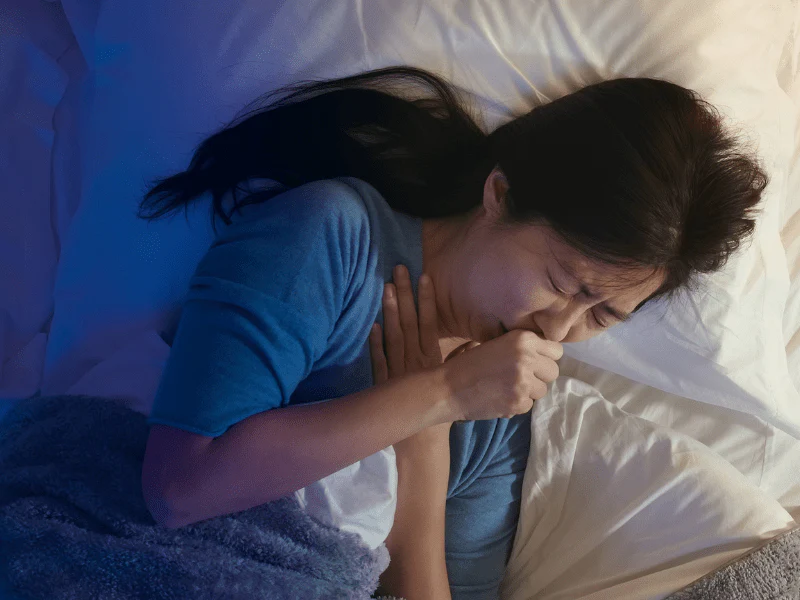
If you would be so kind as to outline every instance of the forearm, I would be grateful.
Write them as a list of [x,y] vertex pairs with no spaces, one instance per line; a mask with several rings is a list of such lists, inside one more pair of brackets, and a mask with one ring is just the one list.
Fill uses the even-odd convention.
[[[380,578],[380,593],[415,600],[451,600],[445,557],[445,514],[449,469],[449,445],[445,447],[432,447],[427,451],[438,454],[433,456],[398,453],[398,497],[394,523],[386,543],[390,556],[389,566]],[[442,443],[450,444],[446,437]]]
[[234,425],[220,437],[214,439],[174,486],[175,491],[170,501],[170,525],[179,526],[247,509],[287,495],[404,439],[432,425],[448,422],[454,418],[443,383],[434,370],[394,380],[358,393],[320,403],[279,408],[254,415]]

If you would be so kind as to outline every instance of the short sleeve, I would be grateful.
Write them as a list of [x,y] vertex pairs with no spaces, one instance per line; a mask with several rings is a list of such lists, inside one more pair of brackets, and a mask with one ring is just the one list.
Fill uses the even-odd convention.
[[148,423],[160,423],[211,437],[222,435],[230,426],[254,414],[287,405],[292,394],[326,350],[330,336],[354,287],[364,278],[359,271],[365,269],[365,254],[369,247],[369,218],[363,201],[352,186],[329,180],[305,184],[259,204],[249,205],[219,235],[194,273]]

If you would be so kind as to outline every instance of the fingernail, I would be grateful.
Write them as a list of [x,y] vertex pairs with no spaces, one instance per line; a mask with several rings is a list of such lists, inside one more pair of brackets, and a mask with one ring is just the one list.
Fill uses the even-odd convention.
[[405,276],[407,273],[407,269],[402,265],[397,265],[394,270],[395,277],[399,278]]
[[423,274],[420,278],[419,282],[420,286],[425,287],[427,287],[430,283],[430,279],[428,275],[427,274]]
[[373,334],[377,335],[379,326],[378,325],[376,322],[372,327],[371,330],[371,334]]
[[392,286],[391,285],[387,285],[386,290],[386,296],[391,299],[394,298],[394,290]]

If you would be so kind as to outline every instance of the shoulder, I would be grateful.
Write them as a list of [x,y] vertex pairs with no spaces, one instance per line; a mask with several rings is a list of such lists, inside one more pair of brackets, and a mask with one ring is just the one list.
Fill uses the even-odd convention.
[[[304,221],[324,221],[330,219],[350,219],[359,220],[367,216],[367,209],[361,193],[355,187],[337,179],[327,179],[310,182],[284,191],[267,200],[243,207],[233,219],[238,222],[283,215]],[[251,184],[245,189],[256,196],[260,189],[258,184]]]
[[[367,207],[359,192],[345,182],[331,179],[311,182],[282,192],[272,197],[243,206],[232,218],[232,222],[219,230],[213,244],[200,266],[199,272],[235,272],[243,279],[263,276],[253,274],[260,271],[269,272],[273,278],[277,271],[285,270],[288,276],[308,268],[311,264],[324,265],[336,276],[348,280],[358,272],[367,268],[366,264],[373,253],[376,242]],[[258,194],[259,184],[250,184],[242,190],[250,194]]]

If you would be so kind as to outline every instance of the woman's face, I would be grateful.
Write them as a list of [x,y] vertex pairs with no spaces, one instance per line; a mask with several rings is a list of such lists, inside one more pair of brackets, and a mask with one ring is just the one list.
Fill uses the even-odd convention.
[[586,340],[624,321],[636,307],[658,289],[663,282],[663,275],[647,268],[616,267],[590,260],[567,244],[549,227],[542,225],[497,226],[507,183],[493,171],[485,191],[484,208],[465,237],[461,248],[466,277],[461,278],[463,302],[456,303],[469,314],[465,321],[473,339],[487,340],[513,329],[530,330],[551,341],[574,342]]

